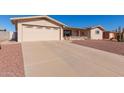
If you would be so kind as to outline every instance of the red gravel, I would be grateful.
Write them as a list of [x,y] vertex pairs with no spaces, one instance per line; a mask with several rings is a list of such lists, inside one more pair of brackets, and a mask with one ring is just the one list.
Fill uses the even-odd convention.
[[103,40],[84,40],[80,41],[82,40],[78,41],[80,40],[76,40],[71,42],[73,43],[85,46],[91,47],[97,49],[102,50],[113,53],[121,55],[124,55],[124,42],[118,42]]
[[24,67],[22,55],[21,44],[3,44],[1,45],[0,54],[0,76],[4,76],[8,77],[9,75],[9,77],[13,76],[20,77],[24,76]]

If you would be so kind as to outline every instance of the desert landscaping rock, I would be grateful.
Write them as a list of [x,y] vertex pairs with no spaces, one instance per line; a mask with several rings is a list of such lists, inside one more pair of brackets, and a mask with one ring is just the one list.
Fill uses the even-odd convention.
[[24,76],[24,68],[22,55],[21,44],[9,44],[5,43],[7,44],[1,44],[0,55],[0,76],[3,77],[3,76],[6,77],[11,76],[15,77],[16,76],[20,77]]
[[124,55],[124,42],[119,42],[104,40],[76,40],[72,41],[72,43],[79,44],[80,45],[89,47],[97,49],[102,50],[113,53],[121,55]]

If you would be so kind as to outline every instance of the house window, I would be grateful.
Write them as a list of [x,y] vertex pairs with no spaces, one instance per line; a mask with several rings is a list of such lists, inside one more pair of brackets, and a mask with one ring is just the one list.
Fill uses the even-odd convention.
[[98,30],[96,30],[96,34],[99,34],[101,32]]
[[69,30],[64,30],[64,36],[71,36],[71,31]]

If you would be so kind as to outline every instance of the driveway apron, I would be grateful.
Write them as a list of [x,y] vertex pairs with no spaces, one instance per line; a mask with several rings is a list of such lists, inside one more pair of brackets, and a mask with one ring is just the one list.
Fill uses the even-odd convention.
[[43,42],[26,42],[22,43],[23,59],[24,59],[25,75],[28,76],[124,76],[124,56],[119,55],[103,51],[87,47],[74,44],[69,42],[61,41],[45,41]]

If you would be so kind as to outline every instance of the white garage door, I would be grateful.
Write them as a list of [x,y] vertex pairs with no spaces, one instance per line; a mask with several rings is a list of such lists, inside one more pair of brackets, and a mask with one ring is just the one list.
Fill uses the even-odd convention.
[[22,35],[22,41],[41,41],[56,40],[60,40],[60,28],[50,27],[46,27],[32,26],[23,26],[23,28],[22,32],[23,30]]

